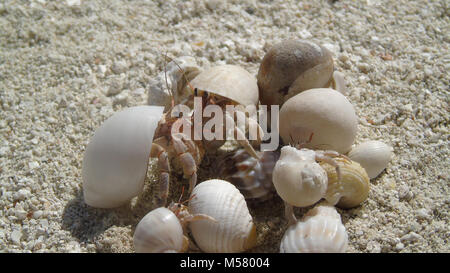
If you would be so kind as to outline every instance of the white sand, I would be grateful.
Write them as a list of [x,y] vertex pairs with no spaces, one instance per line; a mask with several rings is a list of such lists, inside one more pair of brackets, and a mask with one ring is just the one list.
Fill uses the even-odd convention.
[[[348,97],[355,107],[360,120],[357,143],[367,140],[381,140],[393,146],[395,155],[384,173],[371,181],[372,186],[368,200],[357,208],[340,212],[349,235],[349,252],[449,252],[449,129],[449,101],[450,40],[449,7],[447,1],[372,0],[360,1],[229,1],[225,3],[218,0],[202,1],[63,1],[6,1],[0,4],[0,252],[132,252],[132,233],[137,223],[152,207],[151,202],[157,179],[152,162],[144,193],[128,206],[109,210],[89,208],[84,204],[82,194],[81,164],[84,150],[95,129],[108,117],[123,107],[146,104],[149,81],[163,70],[163,55],[177,56],[190,55],[203,67],[225,63],[241,65],[256,76],[261,59],[270,46],[286,38],[304,38],[325,45],[334,53],[336,67],[345,74],[348,85]],[[249,206],[258,226],[258,245],[252,252],[277,252],[286,224],[280,199],[275,198],[262,204]],[[182,183],[174,183],[180,177],[173,177],[172,196],[178,196]],[[210,175],[200,169],[201,179]],[[296,211],[300,216],[305,209]]]

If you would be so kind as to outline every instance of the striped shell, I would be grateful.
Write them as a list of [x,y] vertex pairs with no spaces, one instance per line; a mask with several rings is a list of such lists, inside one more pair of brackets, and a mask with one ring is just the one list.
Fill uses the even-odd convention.
[[359,205],[367,199],[369,194],[370,184],[369,178],[366,171],[359,163],[352,161],[349,164],[344,158],[335,158],[335,160],[338,164],[341,174],[341,180],[339,183],[335,167],[325,163],[320,164],[322,168],[326,171],[328,178],[328,186],[325,198],[328,201],[332,204],[337,204],[338,207],[347,209],[355,207]]
[[325,206],[319,205],[308,212],[302,220],[291,226],[287,229],[281,241],[280,250],[281,253],[341,253],[345,252],[348,244],[348,236],[345,228],[341,221],[341,218],[334,207],[330,206]]
[[193,214],[205,214],[214,218],[217,222],[202,220],[195,221],[190,223],[190,228],[195,241],[202,251],[206,252],[223,253],[232,253],[241,252],[251,248],[256,244],[256,228],[246,204],[244,197],[235,186],[228,182],[223,180],[213,179],[201,183],[194,188],[191,197],[194,196],[189,203],[189,211]]
[[378,141],[369,141],[358,145],[351,150],[348,154],[349,158],[360,163],[362,167],[366,169],[367,173],[371,179],[379,175],[387,166],[391,158],[393,148],[385,143]]
[[163,107],[159,106],[138,106],[128,108],[120,112],[115,113],[102,124],[95,132],[88,145],[84,154],[82,169],[84,199],[87,205],[99,208],[111,208],[120,206],[127,202],[142,191],[147,170],[151,147],[155,131],[163,113]]
[[182,252],[186,249],[187,245],[184,244],[184,240],[183,229],[177,216],[170,210],[164,207],[160,207],[148,213],[137,225],[133,238],[135,251],[139,253],[150,253],[173,252]]
[[240,149],[231,154],[227,154],[225,157],[218,161],[219,176],[233,184],[237,187],[247,200],[257,200],[261,201],[269,199],[274,191],[272,180],[272,172],[276,162],[281,154],[277,151],[256,152],[260,156],[259,160],[251,156],[244,149]]

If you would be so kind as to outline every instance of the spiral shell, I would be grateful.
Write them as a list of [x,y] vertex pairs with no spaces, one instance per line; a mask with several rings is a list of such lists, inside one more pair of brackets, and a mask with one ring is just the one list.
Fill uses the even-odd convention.
[[94,207],[103,208],[109,208],[121,206],[142,191],[147,170],[149,158],[153,137],[164,108],[160,106],[139,106],[128,108],[120,112],[116,113],[105,121],[96,131],[86,149],[83,160],[82,170],[84,199],[87,204]]
[[364,168],[358,163],[354,161],[348,162],[342,158],[335,158],[335,160],[338,164],[341,174],[341,179],[339,182],[335,167],[325,163],[320,163],[321,167],[326,171],[328,179],[328,185],[325,199],[332,204],[337,204],[338,207],[347,209],[348,208],[356,207],[366,200],[369,194],[370,184],[369,178]]
[[209,252],[221,252],[232,253],[241,252],[251,248],[256,244],[256,228],[246,204],[244,197],[235,186],[228,182],[223,180],[213,179],[201,183],[194,188],[191,197],[194,196],[189,203],[189,211],[193,214],[205,214],[214,218],[217,222],[202,220],[195,221],[190,223],[190,228],[195,241],[202,251]]
[[348,243],[348,236],[345,228],[341,221],[341,218],[334,207],[319,205],[307,212],[302,220],[291,226],[287,229],[282,239],[280,246],[280,253],[345,253]]
[[133,238],[135,251],[139,253],[150,253],[173,252],[183,252],[187,246],[184,240],[183,229],[176,215],[171,210],[161,207],[150,212],[141,219],[136,228]]
[[392,147],[380,141],[368,141],[354,147],[348,154],[349,158],[360,163],[362,167],[366,170],[368,175],[369,175],[370,179],[377,177],[387,166],[391,158],[393,149]]
[[304,91],[286,101],[281,108],[279,118],[280,122],[279,127],[280,131],[280,135],[286,144],[290,143],[305,142],[313,132],[312,140],[304,146],[306,148],[328,150],[333,150],[343,154],[349,151],[356,138],[358,120],[354,109],[352,105],[344,95],[329,88],[317,88]]
[[274,190],[272,179],[272,175],[273,169],[280,155],[279,151],[272,151],[256,152],[260,156],[259,160],[253,157],[243,149],[241,149],[231,154],[227,154],[225,157],[218,160],[218,166],[220,177],[222,177],[237,187],[247,200],[255,200],[264,201],[271,197]]
[[232,100],[244,106],[257,104],[259,99],[257,82],[255,77],[251,75],[247,70],[235,65],[220,65],[208,69],[201,73],[191,81],[191,86],[199,90],[213,93]]
[[273,182],[278,195],[285,201],[291,205],[300,207],[304,207],[312,205],[321,199],[325,194],[327,187],[327,175],[323,168],[317,163],[315,161],[315,151],[305,149],[299,150],[290,146],[284,146],[281,150],[281,155],[274,168],[273,173]]

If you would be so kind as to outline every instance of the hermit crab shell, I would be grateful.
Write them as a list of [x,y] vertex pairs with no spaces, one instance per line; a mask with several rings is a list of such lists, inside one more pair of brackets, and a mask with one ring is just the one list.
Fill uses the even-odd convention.
[[[279,119],[280,134],[284,142],[293,144],[304,143],[303,147],[312,149],[333,150],[344,154],[349,151],[356,138],[358,120],[354,109],[352,105],[344,95],[330,88],[317,88],[302,92],[291,98],[281,107]],[[307,141],[312,134],[311,142]]]
[[354,147],[348,154],[351,159],[360,163],[365,169],[371,180],[380,174],[387,166],[391,158],[393,148],[390,146],[380,141],[368,141]]
[[213,179],[201,183],[195,187],[192,193],[193,197],[189,203],[189,210],[191,214],[205,214],[214,218],[217,222],[202,220],[194,221],[190,223],[190,228],[195,241],[202,251],[208,252],[231,253],[241,252],[251,248],[256,244],[256,228],[248,209],[244,197],[235,186],[228,182],[223,180]]
[[308,41],[302,40],[285,40],[275,45],[267,52],[262,61],[259,70],[257,78],[259,87],[261,104],[266,105],[281,105],[289,98],[305,90],[330,86],[330,82],[332,78],[334,65],[331,52],[324,47]]
[[348,236],[345,228],[341,221],[340,215],[336,211],[334,207],[330,206],[317,206],[308,212],[302,220],[291,226],[287,229],[281,241],[280,250],[281,253],[345,253],[348,243]]
[[172,98],[174,102],[176,104],[182,103],[190,95],[190,92],[186,92],[185,88],[188,84],[188,81],[192,80],[196,76],[202,71],[200,67],[197,64],[194,57],[189,56],[181,56],[169,62],[163,71],[158,74],[155,79],[152,79],[149,84],[148,105],[152,105],[165,106],[165,110],[168,110],[171,105]]
[[258,102],[258,88],[256,78],[243,68],[235,65],[220,65],[207,69],[201,73],[191,81],[191,86],[198,89],[200,91],[205,91],[216,94],[234,101],[244,106],[251,105],[256,105]]
[[240,149],[233,153],[225,155],[225,156],[217,161],[217,167],[220,176],[237,187],[247,200],[254,200],[263,201],[268,199],[273,196],[274,189],[272,179],[272,173],[275,165],[280,155],[279,151],[271,151],[257,152],[260,158],[261,159],[256,159],[243,149]]
[[136,228],[133,238],[135,251],[139,253],[150,253],[173,252],[182,252],[186,246],[184,243],[184,239],[183,230],[178,218],[172,211],[164,207],[160,207],[150,212],[141,219]]
[[341,180],[339,181],[335,167],[323,162],[319,164],[326,171],[328,179],[328,185],[325,199],[332,204],[337,204],[338,207],[346,209],[358,206],[368,198],[370,187],[370,181],[366,171],[358,162],[346,160],[342,158],[333,158],[339,167],[341,175]]
[[319,164],[315,162],[315,151],[303,149],[299,150],[290,146],[284,146],[281,150],[281,155],[274,168],[272,176],[273,180],[273,183],[278,194],[284,201],[294,206],[303,207],[312,205],[320,200],[325,194],[327,187],[327,175],[323,168]]
[[87,204],[94,207],[103,208],[119,207],[141,192],[146,174],[153,137],[159,121],[161,119],[164,107],[158,106],[139,106],[128,108],[115,114],[109,118],[98,128],[88,144],[84,155],[82,169],[84,199]]

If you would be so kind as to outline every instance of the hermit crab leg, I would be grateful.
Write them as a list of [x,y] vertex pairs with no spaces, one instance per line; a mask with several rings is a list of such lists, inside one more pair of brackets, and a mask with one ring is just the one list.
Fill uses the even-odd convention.
[[196,162],[200,162],[201,158],[200,152],[198,147],[193,140],[189,139],[185,139],[185,143],[184,143],[187,147],[191,155],[193,155],[194,158]]
[[[191,141],[186,138],[184,134],[175,134],[172,138],[173,145],[174,149],[178,156],[182,166],[184,175],[190,177],[189,186],[189,193],[191,193],[196,184],[197,180],[197,165],[195,160],[193,156],[184,142],[184,141],[188,142]],[[193,143],[191,143],[188,145],[192,147]]]
[[296,223],[297,221],[293,210],[293,206],[290,204],[286,202],[284,202],[285,206],[285,217],[288,221],[288,224],[289,226]]
[[337,151],[329,150],[325,150],[321,152],[326,156],[331,157],[339,157],[343,158],[346,162],[347,163],[351,163],[351,159],[345,155],[343,154],[338,153]]
[[338,164],[332,157],[336,157],[340,155],[336,151],[336,155],[335,153],[331,151],[327,152],[320,152],[316,151],[315,158],[316,161],[321,161],[331,165],[336,168],[337,177],[339,182],[341,179],[341,173],[340,168]]
[[260,144],[264,135],[264,131],[263,130],[256,120],[254,118],[250,117],[247,118],[245,115],[245,112],[238,110],[236,111],[235,111],[237,119],[245,120],[246,121],[246,125],[248,125],[249,131],[249,132],[254,133],[255,133],[254,130],[256,127],[256,144]]
[[168,155],[167,151],[161,146],[153,142],[151,149],[150,156],[158,159],[158,165],[161,172],[160,175],[160,181],[159,198],[157,202],[157,207],[165,206],[169,191],[169,183],[170,179],[169,175],[170,171],[170,167]]
[[183,219],[187,222],[189,222],[201,220],[207,220],[212,222],[216,222],[218,221],[214,218],[206,214],[191,214],[187,216]]
[[236,141],[252,156],[258,159],[260,159],[260,157],[256,152],[249,142],[247,138],[246,140],[245,133],[238,127],[237,127],[235,122],[233,118],[228,111],[225,112],[226,124],[232,124],[231,128],[232,132],[227,130],[231,129],[228,126],[226,126],[227,131],[227,135],[234,135],[234,131],[235,133],[236,131]]
[[351,163],[351,160],[346,156],[335,151],[329,150],[327,150],[323,151],[316,151],[316,156],[315,156],[317,161],[322,161],[331,165],[336,168],[337,177],[339,182],[341,179],[341,172],[337,162],[332,158],[335,157],[339,157],[343,158],[346,162],[347,163]]

